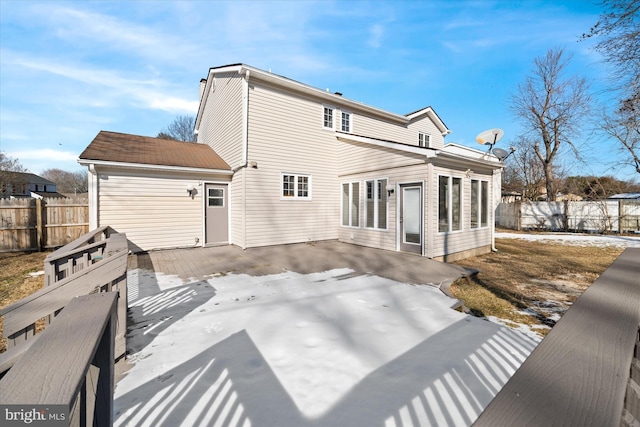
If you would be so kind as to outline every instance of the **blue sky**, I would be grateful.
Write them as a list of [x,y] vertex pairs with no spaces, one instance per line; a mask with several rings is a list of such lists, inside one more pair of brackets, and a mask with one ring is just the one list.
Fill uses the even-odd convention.
[[[499,127],[506,132],[498,146],[506,149],[522,130],[509,108],[509,97],[532,68],[533,60],[551,48],[564,48],[573,55],[570,71],[588,77],[598,97],[608,75],[590,41],[578,42],[579,36],[597,21],[602,9],[588,0],[570,1],[332,1],[266,2],[178,1],[38,2],[0,0],[0,149],[36,173],[48,168],[79,170],[76,159],[100,130],[154,136],[178,115],[196,115],[199,82],[211,67],[241,62],[279,74],[319,88],[342,92],[346,97],[402,115],[431,105],[453,132],[445,140],[479,148],[474,137],[485,129]],[[578,142],[589,165],[569,170],[570,174],[605,173],[628,179],[635,177],[631,170],[609,168],[615,144],[586,135]]]

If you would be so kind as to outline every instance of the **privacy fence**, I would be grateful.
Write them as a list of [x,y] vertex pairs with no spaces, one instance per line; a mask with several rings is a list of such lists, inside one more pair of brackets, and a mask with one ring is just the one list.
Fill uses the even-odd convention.
[[594,232],[602,233],[613,232],[617,233],[640,232],[640,200],[603,200],[601,201],[578,201],[538,202],[520,201],[509,203],[500,203],[496,213],[496,225],[509,229],[520,230],[536,230]]
[[88,200],[84,198],[47,198],[43,199],[26,198],[22,199],[0,199],[0,252],[41,250],[59,247],[68,244],[89,231],[89,217]]

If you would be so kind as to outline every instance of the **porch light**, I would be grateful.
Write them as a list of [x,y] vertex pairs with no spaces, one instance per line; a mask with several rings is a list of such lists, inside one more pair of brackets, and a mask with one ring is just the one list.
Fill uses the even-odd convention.
[[394,185],[393,185],[389,183],[388,185],[387,183],[386,190],[388,194],[388,197],[390,197],[392,193],[393,194],[395,189]]
[[192,199],[193,199],[197,191],[196,190],[194,185],[192,184],[188,184],[187,187],[187,192]]

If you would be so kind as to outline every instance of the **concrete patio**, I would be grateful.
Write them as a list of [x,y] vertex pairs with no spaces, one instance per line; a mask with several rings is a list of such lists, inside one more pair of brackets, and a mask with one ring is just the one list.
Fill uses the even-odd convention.
[[203,248],[190,248],[154,251],[130,256],[129,269],[138,268],[177,276],[188,281],[198,280],[221,274],[233,273],[257,276],[280,273],[286,271],[307,274],[341,268],[348,268],[354,271],[353,275],[371,274],[406,283],[439,286],[448,285],[457,279],[476,272],[461,267],[436,261],[410,253],[388,251],[333,241],[318,242],[251,248],[244,250],[236,246],[222,246]]

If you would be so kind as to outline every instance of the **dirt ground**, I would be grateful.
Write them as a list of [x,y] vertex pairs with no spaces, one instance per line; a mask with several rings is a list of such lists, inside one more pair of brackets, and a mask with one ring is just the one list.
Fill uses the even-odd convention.
[[473,314],[480,316],[495,316],[512,322],[530,325],[537,332],[543,335],[553,326],[572,304],[609,266],[619,256],[623,249],[618,247],[587,247],[511,239],[496,239],[497,252],[462,260],[454,264],[479,269],[480,273],[475,277],[457,281],[451,288],[454,295],[463,301]]

